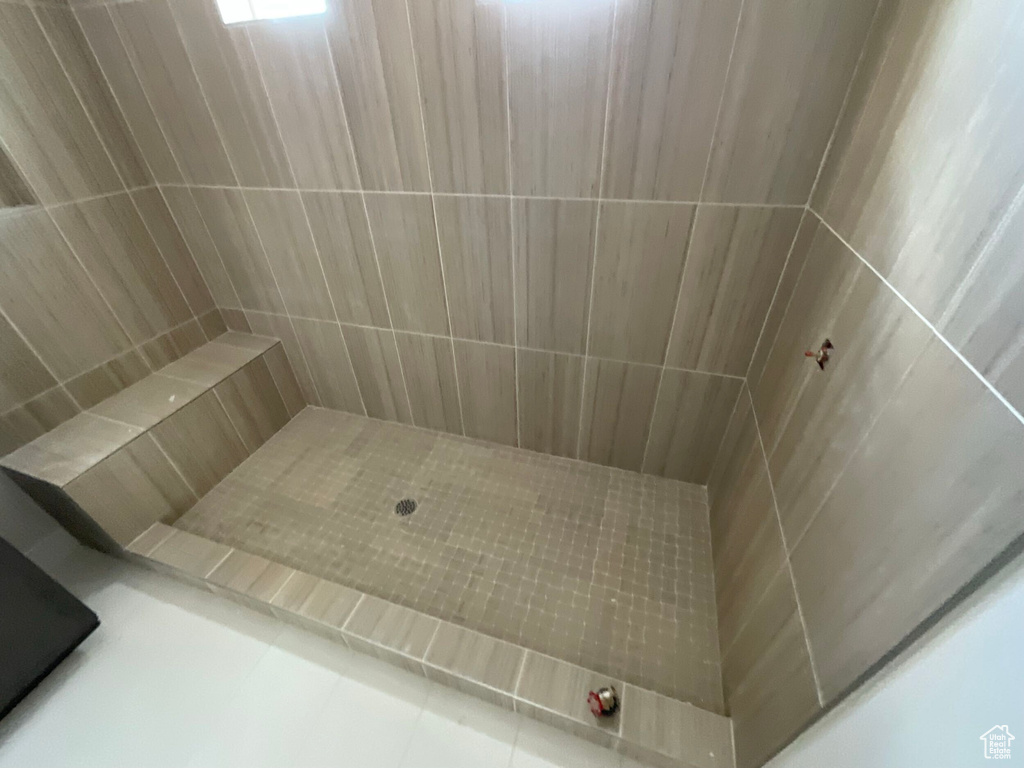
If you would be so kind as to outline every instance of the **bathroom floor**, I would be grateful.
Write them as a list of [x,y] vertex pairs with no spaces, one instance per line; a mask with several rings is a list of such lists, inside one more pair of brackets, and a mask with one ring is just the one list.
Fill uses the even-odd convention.
[[[702,487],[317,408],[306,408],[176,523],[177,527],[470,628],[720,713],[723,710],[707,507]],[[413,514],[396,515],[396,504],[406,498],[417,502]]]

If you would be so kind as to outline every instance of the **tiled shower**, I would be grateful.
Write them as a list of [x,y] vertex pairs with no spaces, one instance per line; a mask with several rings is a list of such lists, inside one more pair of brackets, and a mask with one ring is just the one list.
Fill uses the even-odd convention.
[[[0,0],[0,463],[53,514],[92,545],[152,561],[241,600],[337,631],[338,639],[659,764],[758,767],[854,690],[1023,547],[1024,416],[1024,7],[1009,0],[328,0],[326,13],[225,25],[214,0]],[[610,681],[624,692],[620,715],[595,722],[577,693]],[[835,347],[823,368],[807,357],[828,339]],[[403,498],[417,502],[408,518],[393,514]]]

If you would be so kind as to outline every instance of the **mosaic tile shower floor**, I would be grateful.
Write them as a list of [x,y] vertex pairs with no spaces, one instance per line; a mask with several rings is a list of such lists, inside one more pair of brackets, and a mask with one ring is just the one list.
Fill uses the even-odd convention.
[[[707,507],[702,487],[317,408],[306,408],[176,522],[177,527],[467,627],[720,713],[723,709]],[[417,501],[414,514],[397,516],[395,504],[406,497]]]

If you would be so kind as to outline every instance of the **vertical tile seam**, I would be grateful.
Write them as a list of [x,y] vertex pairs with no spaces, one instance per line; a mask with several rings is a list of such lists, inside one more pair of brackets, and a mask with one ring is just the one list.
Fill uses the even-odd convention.
[[510,228],[510,258],[511,264],[513,323],[513,342],[515,381],[516,413],[517,447],[522,447],[521,417],[520,362],[518,335],[519,321],[518,316],[519,310],[517,298],[517,274],[516,270],[517,252],[515,203],[512,194],[514,187],[512,148],[512,133],[510,85],[511,74],[508,11],[507,5],[503,5],[501,9],[502,17],[502,39],[503,51],[502,62],[503,68],[506,112],[508,185],[509,197],[508,203]]
[[[458,365],[454,342],[454,328],[452,324],[442,248],[438,229],[433,177],[423,109],[423,101],[409,5],[409,0],[403,0],[406,11],[406,20],[410,43],[417,91],[417,107],[421,118],[420,124],[427,167],[431,206],[437,251],[448,323],[448,334],[451,342],[453,369],[455,374],[456,388],[464,437],[466,433],[466,426],[461,388],[458,372]],[[518,421],[518,402],[515,400],[516,416]],[[518,448],[518,432],[516,446]]]
[[153,442],[178,476],[189,490],[197,503],[202,497],[189,481],[184,472],[177,463],[172,458],[155,434],[151,431],[147,431],[142,434],[149,434]]

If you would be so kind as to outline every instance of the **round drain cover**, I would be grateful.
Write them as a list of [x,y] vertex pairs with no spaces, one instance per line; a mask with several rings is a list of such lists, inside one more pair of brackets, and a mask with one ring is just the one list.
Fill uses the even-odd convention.
[[407,516],[413,513],[417,506],[416,502],[411,499],[403,499],[397,503],[395,509],[395,513],[400,516]]

